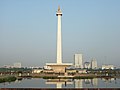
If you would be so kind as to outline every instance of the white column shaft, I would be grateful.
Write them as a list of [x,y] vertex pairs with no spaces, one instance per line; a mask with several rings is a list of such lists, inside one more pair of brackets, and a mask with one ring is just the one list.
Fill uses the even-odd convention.
[[61,64],[62,62],[62,45],[61,41],[62,43],[61,34],[61,15],[58,15],[58,25],[57,38],[57,63]]

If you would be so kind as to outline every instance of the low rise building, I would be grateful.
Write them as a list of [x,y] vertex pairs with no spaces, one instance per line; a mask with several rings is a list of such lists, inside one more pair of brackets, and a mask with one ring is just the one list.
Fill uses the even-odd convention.
[[21,63],[14,63],[14,66],[12,67],[17,68],[21,68],[22,67]]
[[114,69],[114,65],[102,65],[102,69]]
[[47,66],[42,67],[47,70],[51,70],[52,68],[51,67],[46,65]]
[[76,73],[76,69],[66,69],[66,72],[69,73]]
[[44,70],[42,69],[34,69],[33,68],[32,73],[37,73],[37,74],[42,72]]
[[55,72],[51,69],[45,69],[44,68],[43,73],[51,73],[51,74]]
[[82,69],[77,72],[82,74],[84,73],[87,73],[86,69]]

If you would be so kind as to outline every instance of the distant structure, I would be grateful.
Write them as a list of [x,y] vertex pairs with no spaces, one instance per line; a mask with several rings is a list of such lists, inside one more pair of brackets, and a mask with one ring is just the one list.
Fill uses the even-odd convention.
[[97,62],[94,58],[91,62],[91,68],[93,69],[97,69]]
[[49,66],[44,66],[43,69],[49,70],[53,69]]
[[83,63],[82,54],[75,54],[74,57],[74,64],[75,68],[83,68]]
[[59,73],[64,73],[65,72],[65,68],[70,66],[73,64],[71,63],[62,63],[62,42],[61,35],[62,37],[61,32],[61,20],[62,12],[60,8],[60,7],[59,5],[56,15],[58,18],[58,24],[57,37],[57,63],[46,63],[46,65],[51,67],[52,68],[54,72]]
[[32,69],[32,73],[37,73],[37,74],[42,72],[44,70],[41,68],[35,68],[37,69]]
[[17,68],[21,68],[22,67],[21,63],[14,63],[14,66],[12,67]]
[[114,65],[102,65],[102,69],[114,69]]
[[13,68],[13,66],[9,65],[4,65],[3,68]]
[[89,69],[91,68],[91,63],[89,62],[85,62],[84,64],[84,68]]

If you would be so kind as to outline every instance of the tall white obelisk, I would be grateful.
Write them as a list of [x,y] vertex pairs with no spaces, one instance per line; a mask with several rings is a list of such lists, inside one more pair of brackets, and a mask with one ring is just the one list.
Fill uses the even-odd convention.
[[46,63],[46,65],[52,68],[55,73],[65,73],[66,66],[67,67],[68,67],[72,65],[72,63],[62,63],[62,45],[61,32],[61,19],[62,13],[60,9],[60,8],[59,6],[56,14],[56,15],[58,18],[58,24],[57,37],[57,63]]
[[62,45],[61,41],[62,43],[61,34],[61,19],[62,13],[60,9],[60,5],[58,8],[58,10],[56,14],[56,15],[58,18],[58,25],[57,38],[57,64],[62,64]]

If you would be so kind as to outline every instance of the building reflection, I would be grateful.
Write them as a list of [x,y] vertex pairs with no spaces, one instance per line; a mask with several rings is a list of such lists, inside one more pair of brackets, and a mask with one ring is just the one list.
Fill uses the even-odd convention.
[[111,83],[112,81],[116,81],[115,78],[102,78],[102,80],[106,83]]
[[87,86],[87,84],[91,84],[91,79],[84,79],[84,82]]
[[94,86],[98,86],[98,78],[93,78],[91,81],[92,85]]
[[68,87],[70,86],[66,86],[69,84],[73,86],[71,87],[78,88],[92,87],[96,88],[100,86],[99,83],[100,82],[104,81],[105,87],[110,87],[108,85],[110,84],[108,83],[113,83],[113,80],[116,85],[117,83],[117,82],[115,78],[106,78],[108,79],[104,78],[101,78],[101,81],[100,78],[94,78],[92,79],[48,79],[46,83],[47,84],[55,84],[56,86],[56,88],[62,88],[62,86],[65,87],[63,86]]
[[46,82],[46,84],[55,84],[56,86],[56,88],[62,88],[62,85],[67,86],[69,84],[74,85],[74,88],[84,88],[83,84],[87,85],[91,85],[95,87],[99,86],[98,85],[98,79],[96,78],[92,78],[94,79],[74,79],[74,81],[71,79],[48,79]]
[[84,87],[83,84],[88,85],[89,84],[90,85],[91,84],[93,86],[98,86],[98,79],[96,78],[92,78],[94,79],[75,79],[74,82],[74,87],[77,88],[83,88]]
[[55,84],[56,86],[56,88],[62,88],[62,85],[66,85],[65,86],[69,84],[73,85],[71,84],[73,84],[72,80],[68,79],[48,79],[46,82],[46,84]]
[[75,79],[74,82],[74,87],[77,88],[83,88],[83,79]]

